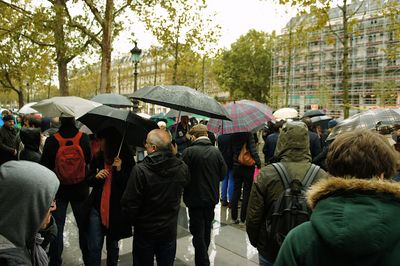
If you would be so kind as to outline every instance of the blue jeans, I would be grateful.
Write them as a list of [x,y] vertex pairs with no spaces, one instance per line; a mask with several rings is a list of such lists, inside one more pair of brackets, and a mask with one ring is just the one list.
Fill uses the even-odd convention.
[[114,266],[118,265],[119,251],[118,240],[112,240],[106,235],[106,231],[101,222],[101,218],[99,212],[93,207],[90,212],[88,230],[87,229],[88,249],[88,262],[86,266],[99,266],[101,263],[101,257],[104,240],[104,237],[106,237],[107,261],[107,266]]
[[232,169],[228,169],[228,172],[226,176],[225,175],[221,185],[221,200],[227,202],[231,202],[233,198],[233,189],[234,185],[233,178],[233,171]]
[[79,235],[79,245],[82,252],[82,258],[86,265],[87,259],[87,243],[83,227],[82,201],[71,201],[60,198],[56,198],[57,205],[57,209],[53,212],[53,216],[57,225],[58,232],[55,240],[50,244],[49,253],[50,262],[49,263],[50,266],[58,266],[62,265],[62,254],[64,245],[63,244],[63,236],[66,217],[68,204],[70,203],[72,208],[73,214],[75,218],[77,224]]
[[259,255],[259,265],[262,266],[273,266],[273,262],[271,262],[267,260],[260,254]]
[[154,256],[156,257],[157,265],[160,266],[173,266],[176,253],[176,239],[169,241],[162,241],[150,240],[146,239],[138,234],[135,234],[133,240],[133,247],[132,251],[133,259],[133,266],[153,266]]

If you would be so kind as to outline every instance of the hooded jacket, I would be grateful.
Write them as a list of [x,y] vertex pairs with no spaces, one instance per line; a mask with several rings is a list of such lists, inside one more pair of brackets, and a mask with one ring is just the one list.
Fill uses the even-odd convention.
[[[257,247],[259,253],[269,261],[274,261],[277,254],[273,254],[270,243],[272,242],[267,238],[266,223],[267,213],[284,190],[284,187],[277,172],[271,164],[262,169],[254,184],[253,184],[249,200],[246,221],[246,230],[250,241],[253,246]],[[283,127],[279,135],[277,145],[274,156],[283,164],[291,178],[302,181],[311,165],[311,156],[309,146],[309,141],[308,130],[305,124],[301,122],[288,122]],[[314,182],[327,176],[326,171],[320,170],[314,180]]]
[[162,150],[150,154],[140,163],[133,167],[126,189],[122,197],[121,202],[123,212],[128,216],[131,223],[134,227],[134,234],[140,234],[144,239],[154,240],[171,241],[177,238],[177,222],[183,188],[189,180],[189,173],[187,165],[167,150]]
[[38,164],[26,161],[11,161],[4,164],[0,167],[0,211],[1,215],[0,222],[0,265],[36,265],[32,259],[35,247],[34,242],[35,236],[39,229],[51,205],[52,200],[54,199],[59,185],[59,181],[54,173],[42,166]]
[[348,179],[331,177],[318,183],[312,187],[308,194],[308,203],[314,209],[310,221],[302,224],[291,231],[286,238],[282,246],[277,259],[274,265],[308,266],[319,265],[329,266],[334,265],[392,266],[399,265],[400,259],[400,183],[374,179],[367,180],[361,179]]
[[211,144],[210,140],[206,137],[201,137],[192,143],[192,145],[185,150],[182,156],[183,160],[189,167],[191,179],[189,183],[185,188],[183,199],[187,207],[214,207],[219,201],[219,187],[220,183],[227,172],[227,167],[224,159],[220,151],[216,147]]
[[20,154],[20,160],[25,160],[39,163],[41,158],[41,155],[39,151],[39,148],[41,140],[40,129],[36,128],[22,128],[20,131],[20,137],[21,141],[24,145],[24,147]]

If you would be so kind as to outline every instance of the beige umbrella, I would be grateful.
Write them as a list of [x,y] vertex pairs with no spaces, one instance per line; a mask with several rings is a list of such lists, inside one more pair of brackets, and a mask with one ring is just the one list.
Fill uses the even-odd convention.
[[43,100],[32,106],[31,107],[36,110],[44,116],[47,117],[73,117],[78,118],[83,115],[102,104],[74,96],[63,96],[59,97],[51,97],[53,98]]

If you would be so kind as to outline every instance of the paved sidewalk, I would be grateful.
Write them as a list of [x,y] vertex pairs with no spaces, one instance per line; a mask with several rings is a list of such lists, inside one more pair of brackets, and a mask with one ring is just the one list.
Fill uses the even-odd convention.
[[[250,245],[244,226],[230,224],[230,211],[227,207],[222,207],[218,204],[215,210],[215,219],[213,223],[213,228],[211,242],[209,250],[211,265],[216,265],[221,266],[226,265],[233,266],[258,265],[258,254],[256,249]],[[182,204],[179,215],[178,222],[178,230],[177,251],[175,265],[179,266],[186,265],[194,265],[194,249],[192,243],[192,237],[188,229],[188,215],[186,207]],[[79,248],[77,236],[77,229],[71,210],[67,216],[66,227],[64,233],[64,242],[63,265],[72,266],[83,265]],[[120,261],[119,265],[132,265],[132,258],[131,254],[132,246],[132,238],[120,240]],[[103,249],[103,260],[106,256],[106,252]],[[101,265],[106,265],[104,259]]]

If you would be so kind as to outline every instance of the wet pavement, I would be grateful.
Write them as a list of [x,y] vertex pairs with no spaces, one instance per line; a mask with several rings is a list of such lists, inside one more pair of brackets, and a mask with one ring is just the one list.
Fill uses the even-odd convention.
[[[211,265],[228,265],[230,266],[239,265],[243,266],[248,265],[258,265],[258,254],[256,249],[251,246],[246,233],[244,225],[231,224],[230,215],[230,209],[223,207],[219,204],[215,207],[215,218],[213,222],[213,226],[211,242],[209,249],[209,254]],[[185,265],[194,265],[194,249],[192,243],[192,237],[188,228],[188,221],[189,221],[187,209],[182,202],[178,220],[178,233],[176,259],[174,265],[180,266]],[[66,227],[64,233],[64,242],[63,265],[74,266],[83,265],[77,237],[77,230],[74,218],[70,209],[67,216]],[[120,260],[119,265],[132,265],[132,258],[131,254],[132,246],[132,238],[120,240]],[[105,265],[106,251],[103,249],[103,258],[102,265]]]

